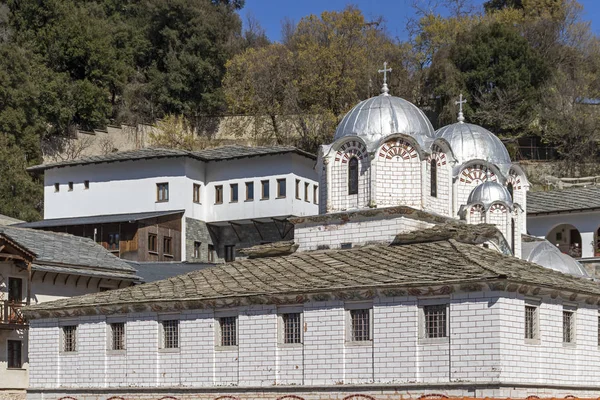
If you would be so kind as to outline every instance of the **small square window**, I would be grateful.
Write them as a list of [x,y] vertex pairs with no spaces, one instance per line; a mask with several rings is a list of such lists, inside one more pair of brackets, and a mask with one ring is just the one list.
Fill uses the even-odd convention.
[[166,255],[172,255],[172,238],[170,237],[163,237],[163,254]]
[[179,320],[165,320],[161,321],[162,331],[162,344],[164,349],[168,349],[179,348]]
[[195,241],[194,244],[194,250],[193,257],[196,258],[200,258],[201,254],[201,242]]
[[341,249],[351,249],[352,247],[352,243],[341,243],[340,246]]
[[440,304],[436,305],[427,305],[422,308],[423,317],[422,326],[422,337],[425,339],[434,339],[447,337],[447,310],[448,308],[446,304]]
[[281,314],[282,334],[282,342],[285,344],[298,344],[302,343],[302,314],[298,312],[296,313],[287,313]]
[[74,188],[73,182],[68,182],[68,191],[73,191],[73,186]]
[[167,183],[158,183],[156,184],[157,188],[157,202],[168,202],[169,198],[169,184]]
[[208,255],[207,253],[208,262],[211,263],[215,261],[215,252],[214,245],[210,244],[208,244]]
[[277,198],[285,198],[286,196],[286,179],[277,179]]
[[223,317],[219,318],[220,334],[220,346],[237,346],[237,317],[232,316],[230,317]]
[[230,202],[238,202],[238,184],[231,184],[230,187]]
[[350,325],[351,341],[355,342],[366,341],[371,340],[370,319],[371,309],[354,309],[350,311],[351,327]]
[[230,262],[235,261],[235,245],[225,245],[224,250],[225,248],[225,260],[226,262]]
[[216,186],[215,187],[215,204],[222,204],[223,202],[223,187],[222,185],[218,185]]
[[300,180],[298,179],[296,179],[295,184],[295,195],[296,199],[300,200],[301,199],[300,194]]
[[246,196],[245,200],[248,201],[253,201],[254,199],[254,183],[252,182],[247,182],[245,183],[246,191]]
[[563,343],[575,343],[575,310],[563,310]]
[[122,322],[118,323],[110,323],[111,339],[111,349],[116,351],[121,350],[125,350],[125,323]]
[[85,180],[84,183],[84,190],[88,190],[89,188],[89,182],[90,184],[89,180]]
[[318,187],[319,186],[315,185],[313,187],[313,202],[314,204],[318,204]]
[[539,325],[538,306],[530,304],[525,304],[525,340],[539,340]]
[[149,234],[148,235],[148,251],[151,252],[157,252],[157,235],[152,233],[151,233]]
[[310,183],[305,183],[304,192],[305,197],[304,199],[306,202],[310,202],[310,192],[309,194]]
[[7,368],[12,369],[10,368],[15,368],[19,369],[23,367],[22,358],[22,342],[19,340],[7,340]]
[[59,192],[60,190],[60,185],[59,183],[55,183],[54,186],[54,190],[55,192]]
[[195,183],[193,185],[193,202],[196,203],[200,203],[200,185]]
[[269,182],[268,180],[264,180],[262,181],[261,182],[261,198],[262,200],[269,199]]
[[76,350],[77,340],[76,336],[77,330],[77,325],[73,325],[69,326],[62,326],[63,340],[63,352],[75,352]]

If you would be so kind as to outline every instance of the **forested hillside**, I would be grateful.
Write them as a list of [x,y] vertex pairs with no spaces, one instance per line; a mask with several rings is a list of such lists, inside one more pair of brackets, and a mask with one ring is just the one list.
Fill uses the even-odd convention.
[[[574,0],[489,0],[479,9],[466,0],[415,1],[416,17],[408,22],[409,39],[403,42],[389,33],[384,18],[367,20],[357,8],[308,16],[295,23],[283,21],[282,43],[270,43],[257,21],[249,21],[244,32],[239,14],[244,0],[5,0],[0,8],[0,213],[27,220],[39,218],[42,205],[41,183],[24,172],[26,166],[41,162],[41,142],[60,143],[77,129],[88,130],[102,128],[109,124],[154,124],[162,120],[189,133],[180,142],[193,149],[206,121],[220,115],[248,115],[230,129],[255,132],[257,143],[293,144],[311,151],[330,139],[338,121],[357,101],[378,94],[382,78],[377,72],[386,60],[393,69],[389,85],[393,94],[409,99],[427,112],[437,126],[453,122],[456,114],[454,102],[460,92],[467,98],[466,119],[485,126],[504,139],[511,151],[516,152],[518,138],[535,137],[555,147],[559,158],[578,163],[598,159],[599,115],[594,99],[600,98],[600,42],[581,18],[581,6]],[[157,138],[157,143],[168,146],[170,138]]]

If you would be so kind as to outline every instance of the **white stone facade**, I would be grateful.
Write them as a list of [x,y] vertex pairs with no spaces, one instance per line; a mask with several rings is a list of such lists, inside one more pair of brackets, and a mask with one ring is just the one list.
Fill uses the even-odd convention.
[[[92,316],[69,319],[42,319],[32,321],[30,340],[30,399],[57,399],[67,395],[76,398],[104,399],[125,393],[136,398],[159,398],[159,393],[173,394],[181,391],[180,399],[211,395],[208,389],[218,387],[223,389],[221,394],[241,390],[250,399],[255,392],[268,391],[257,397],[277,398],[268,394],[279,390],[309,398],[317,398],[329,390],[351,394],[360,385],[371,394],[388,396],[391,384],[397,393],[410,393],[413,397],[434,392],[445,385],[447,394],[493,397],[534,394],[561,397],[568,395],[585,396],[600,390],[597,380],[600,371],[598,308],[582,304],[567,304],[548,298],[526,298],[516,293],[481,291],[430,298],[408,297],[389,297],[357,302],[328,301],[289,306],[255,306],[219,311],[207,310],[185,311],[179,314],[135,313],[118,316]],[[424,339],[423,306],[446,305],[448,325],[445,338]],[[302,344],[281,344],[280,313],[302,312]],[[352,341],[349,331],[350,313],[354,309],[370,309],[370,341]],[[222,316],[237,316],[237,346],[223,347],[218,345],[219,328],[218,319]],[[162,349],[160,325],[162,319],[179,319],[179,348]],[[538,306],[539,339],[531,344],[525,338],[525,306],[532,303]],[[110,333],[109,324],[115,321],[125,322],[125,350],[109,351]],[[61,352],[61,327],[65,325],[77,325],[77,347],[75,352]],[[574,311],[574,343],[563,343],[562,313],[565,307]]]

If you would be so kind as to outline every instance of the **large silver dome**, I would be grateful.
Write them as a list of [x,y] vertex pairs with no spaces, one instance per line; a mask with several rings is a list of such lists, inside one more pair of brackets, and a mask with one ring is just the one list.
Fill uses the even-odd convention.
[[369,151],[373,151],[383,138],[397,133],[409,135],[417,141],[422,149],[427,149],[434,138],[434,130],[429,120],[421,110],[410,102],[401,98],[384,94],[362,101],[344,116],[335,133],[334,141],[347,136],[358,136],[364,140]]
[[460,171],[460,167],[467,162],[474,160],[481,160],[489,162],[499,167],[502,173],[506,174],[510,168],[511,162],[509,154],[506,148],[499,138],[486,129],[480,126],[467,123],[459,122],[441,128],[435,132],[436,138],[441,138],[446,140],[449,144],[458,163],[454,169],[455,176]]
[[589,278],[589,275],[584,267],[577,261],[568,255],[561,253],[559,249],[548,241],[546,240],[538,240],[540,241],[524,242],[522,244],[522,259],[535,263],[544,267],[568,274]]
[[495,202],[499,201],[505,203],[511,208],[513,204],[511,196],[508,190],[502,185],[493,181],[486,181],[473,189],[469,195],[467,205],[478,204],[476,203],[483,204],[486,209]]

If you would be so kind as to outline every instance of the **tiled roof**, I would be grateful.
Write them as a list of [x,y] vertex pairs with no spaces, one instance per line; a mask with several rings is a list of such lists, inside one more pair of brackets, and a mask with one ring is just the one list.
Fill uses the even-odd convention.
[[107,293],[99,293],[59,300],[28,307],[32,314],[42,311],[71,310],[91,306],[101,309],[105,306],[122,306],[146,303],[163,304],[179,301],[195,301],[232,300],[257,296],[296,295],[345,290],[361,290],[381,288],[407,288],[432,285],[446,285],[492,281],[516,282],[528,285],[536,285],[598,296],[600,292],[600,286],[591,281],[564,274],[485,248],[449,239],[433,242],[388,246],[383,245],[363,247],[345,250],[331,250],[296,253],[290,256],[249,259],[216,266],[175,277]]
[[555,213],[569,211],[580,211],[596,209],[600,209],[600,187],[595,187],[573,188],[543,192],[527,192],[527,214]]
[[74,267],[86,267],[98,270],[130,274],[134,279],[135,269],[109,252],[103,247],[90,239],[67,234],[35,230],[34,229],[0,226],[0,236],[4,236],[26,249],[35,254],[34,264],[43,265],[47,264]]
[[43,228],[63,226],[99,224],[123,222],[130,222],[153,218],[182,213],[186,210],[173,210],[171,211],[160,211],[136,213],[122,214],[101,215],[80,217],[48,219],[33,222],[17,224],[13,226],[25,228]]
[[146,148],[121,152],[112,153],[105,155],[85,157],[80,159],[63,161],[38,165],[30,167],[27,170],[31,172],[39,172],[53,168],[102,163],[118,162],[159,158],[167,158],[188,157],[207,162],[212,161],[219,161],[239,158],[294,153],[313,159],[317,159],[314,155],[291,146],[279,146],[253,147],[236,145],[195,151],[189,151],[173,149],[151,148]]
[[131,266],[137,270],[137,274],[142,278],[143,282],[152,282],[169,278],[191,272],[207,268],[214,267],[215,263],[199,263],[177,262],[145,262],[125,261]]

